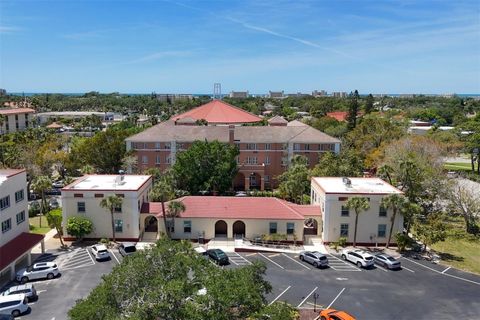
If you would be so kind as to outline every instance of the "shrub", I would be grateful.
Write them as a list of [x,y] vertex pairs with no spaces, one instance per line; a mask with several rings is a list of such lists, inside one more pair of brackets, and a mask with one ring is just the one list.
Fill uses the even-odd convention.
[[73,216],[68,218],[67,223],[67,233],[76,237],[76,238],[81,240],[84,236],[92,232],[93,228],[93,223],[87,218],[79,216]]
[[395,234],[396,244],[397,242],[398,251],[401,252],[405,251],[406,247],[411,246],[413,242],[413,241],[408,235],[399,232]]
[[338,241],[338,245],[342,247],[346,247],[347,243],[347,238],[345,237],[340,237]]

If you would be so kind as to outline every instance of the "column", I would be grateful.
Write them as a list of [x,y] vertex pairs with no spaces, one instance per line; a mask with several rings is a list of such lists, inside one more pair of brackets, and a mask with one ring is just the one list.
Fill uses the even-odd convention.
[[10,271],[10,280],[14,280],[16,275],[15,268],[15,262],[12,262],[9,267]]
[[248,191],[250,188],[250,179],[248,175],[246,175],[245,178],[245,191]]
[[45,252],[45,243],[43,238],[41,241],[41,251],[43,255]]
[[261,175],[261,183],[260,190],[263,191],[264,191],[265,183],[264,179],[264,175]]
[[31,253],[32,252],[28,252],[27,255],[27,261],[28,265],[31,265],[32,264]]

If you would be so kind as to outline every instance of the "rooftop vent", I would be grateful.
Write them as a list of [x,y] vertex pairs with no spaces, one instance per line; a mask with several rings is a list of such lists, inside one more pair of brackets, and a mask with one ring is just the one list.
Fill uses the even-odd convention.
[[346,177],[343,177],[342,180],[344,184],[347,188],[350,188],[352,185],[352,183],[350,179]]

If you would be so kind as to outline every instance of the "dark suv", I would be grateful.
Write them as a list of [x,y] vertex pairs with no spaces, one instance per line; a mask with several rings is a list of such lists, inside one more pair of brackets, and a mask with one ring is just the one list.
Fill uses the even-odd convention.
[[208,256],[219,265],[228,265],[229,263],[229,259],[227,255],[220,249],[208,249],[207,252]]

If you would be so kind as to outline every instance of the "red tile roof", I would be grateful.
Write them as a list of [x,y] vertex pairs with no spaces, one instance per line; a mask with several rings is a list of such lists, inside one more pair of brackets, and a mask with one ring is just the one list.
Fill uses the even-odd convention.
[[338,121],[346,121],[346,118],[348,113],[343,111],[339,111],[335,112],[329,112],[325,115],[328,117],[336,119]]
[[34,109],[28,108],[15,108],[11,109],[0,109],[0,114],[5,115],[10,115],[28,113],[34,113],[35,111]]
[[[320,206],[301,206],[279,199],[271,197],[227,197],[205,196],[188,196],[176,200],[181,202],[186,206],[186,211],[180,214],[180,218],[202,218],[225,219],[264,219],[287,220],[304,220],[304,214],[309,215],[320,215]],[[150,203],[144,203],[140,213],[148,213],[156,215],[158,217],[162,217],[161,203],[152,202]]]
[[224,124],[247,123],[258,122],[262,120],[261,118],[253,114],[224,102],[220,100],[214,100],[205,104],[179,115],[175,115],[171,117],[171,120],[177,120],[188,117],[197,120],[205,119],[208,123],[215,124]]
[[28,233],[22,233],[1,247],[0,248],[0,270],[2,270],[6,267],[11,263],[31,249],[41,241],[44,237],[44,235]]

